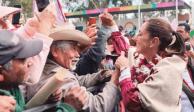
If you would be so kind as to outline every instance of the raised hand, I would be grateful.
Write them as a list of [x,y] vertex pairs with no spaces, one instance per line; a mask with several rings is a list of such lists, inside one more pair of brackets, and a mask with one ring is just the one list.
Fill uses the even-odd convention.
[[91,44],[95,44],[95,41],[97,37],[97,33],[96,24],[89,25],[87,22],[87,26],[85,31],[84,31],[86,34],[91,40]]
[[102,23],[102,25],[107,26],[112,26],[116,25],[116,23],[113,18],[113,16],[109,13],[105,11],[105,12],[99,15],[99,17]]
[[85,88],[84,87],[76,86],[78,87],[73,87],[70,89],[68,91],[64,99],[64,102],[69,104],[73,106],[75,109],[79,111],[80,109],[81,111],[84,105],[85,105],[88,100],[88,93],[87,93]]
[[42,33],[46,35],[49,35],[51,28],[54,27],[56,20],[56,10],[54,4],[51,4],[47,6],[43,11],[36,15],[37,19],[40,23],[39,25],[38,32]]
[[56,10],[53,4],[51,4],[46,7],[48,8],[46,8],[41,12],[37,13],[39,12],[35,12],[35,16],[32,18],[28,19],[28,20],[25,26],[25,31],[27,34],[27,35],[31,37],[37,32],[48,36],[52,27],[55,25],[56,18],[55,14],[56,16]]

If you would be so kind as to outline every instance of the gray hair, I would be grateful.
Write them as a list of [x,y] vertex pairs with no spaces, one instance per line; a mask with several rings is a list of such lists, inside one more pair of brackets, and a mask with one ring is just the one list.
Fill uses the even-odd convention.
[[59,41],[54,41],[52,45],[52,48],[54,45],[54,47],[63,49],[64,50],[70,49],[71,48],[77,45],[77,42],[73,41],[61,40],[57,40]]

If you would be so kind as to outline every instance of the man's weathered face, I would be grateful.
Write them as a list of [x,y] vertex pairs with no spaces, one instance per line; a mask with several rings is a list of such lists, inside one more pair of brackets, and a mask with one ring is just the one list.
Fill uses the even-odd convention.
[[19,84],[23,82],[27,79],[28,75],[29,67],[32,65],[31,60],[30,58],[26,59],[15,59],[11,61],[11,65],[8,70],[4,70],[4,82],[6,83]]
[[73,70],[74,69],[75,69],[76,64],[79,58],[78,47],[76,44],[69,44],[69,46],[64,49],[62,48],[57,48],[55,53],[57,54],[54,56],[54,57],[58,64],[59,64],[65,68]]

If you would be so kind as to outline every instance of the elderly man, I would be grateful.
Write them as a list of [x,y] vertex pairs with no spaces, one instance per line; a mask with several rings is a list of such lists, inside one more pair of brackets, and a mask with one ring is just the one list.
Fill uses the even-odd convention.
[[[64,84],[62,88],[65,92],[64,95],[66,104],[67,103],[68,103],[74,107],[79,111],[81,110],[93,112],[110,112],[113,108],[117,102],[117,97],[119,93],[119,91],[117,87],[117,83],[115,78],[113,74],[111,81],[106,83],[104,88],[102,92],[96,95],[94,95],[89,92],[85,91],[86,90],[79,86],[82,86],[89,87],[94,85],[99,81],[105,78],[105,75],[102,74],[106,72],[105,71],[101,71],[101,72],[94,74],[90,74],[82,76],[78,76],[74,73],[72,72],[68,74],[64,74],[67,80],[73,80],[69,83]],[[84,34],[78,31],[66,30],[60,29],[62,30],[57,30],[55,31],[50,35],[54,40],[53,44],[51,45],[51,49],[50,53],[49,58],[44,69],[43,75],[41,76],[41,80],[38,85],[34,85],[31,89],[29,93],[33,94],[45,83],[48,78],[52,76],[56,73],[55,70],[59,68],[68,69],[70,70],[74,68],[76,64],[77,60],[79,56],[78,49],[78,45],[86,45],[90,43],[90,39]],[[107,13],[103,13],[100,17],[103,27],[98,33],[98,36],[110,36],[112,26],[113,28],[115,24],[115,23],[112,16],[111,15]]]
[[[9,103],[6,108],[3,108],[1,103],[0,110],[2,112],[12,111],[15,110],[16,112],[20,112],[23,110],[25,102],[24,103],[23,97],[18,87],[18,85],[22,83],[26,79],[28,70],[31,65],[30,57],[37,55],[42,49],[43,45],[42,41],[37,39],[33,39],[28,41],[23,39],[17,35],[12,32],[5,30],[1,30],[0,33],[0,67],[1,71],[0,76],[1,77],[0,84],[0,95],[5,95],[3,99],[8,99],[0,102],[4,104]],[[13,101],[13,99],[7,97],[7,98],[5,96],[14,96],[16,102]]]

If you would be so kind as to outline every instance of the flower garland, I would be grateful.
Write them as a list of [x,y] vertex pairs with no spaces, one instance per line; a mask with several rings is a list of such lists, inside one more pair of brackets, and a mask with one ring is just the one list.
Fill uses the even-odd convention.
[[148,62],[143,56],[142,58],[139,54],[134,58],[137,60],[137,64],[133,66],[132,65],[131,72],[131,77],[132,81],[138,84],[138,83],[142,83],[147,77],[149,74],[150,76],[151,71],[154,66],[155,65],[157,64],[160,58],[159,56],[155,56],[152,60],[153,61]]

